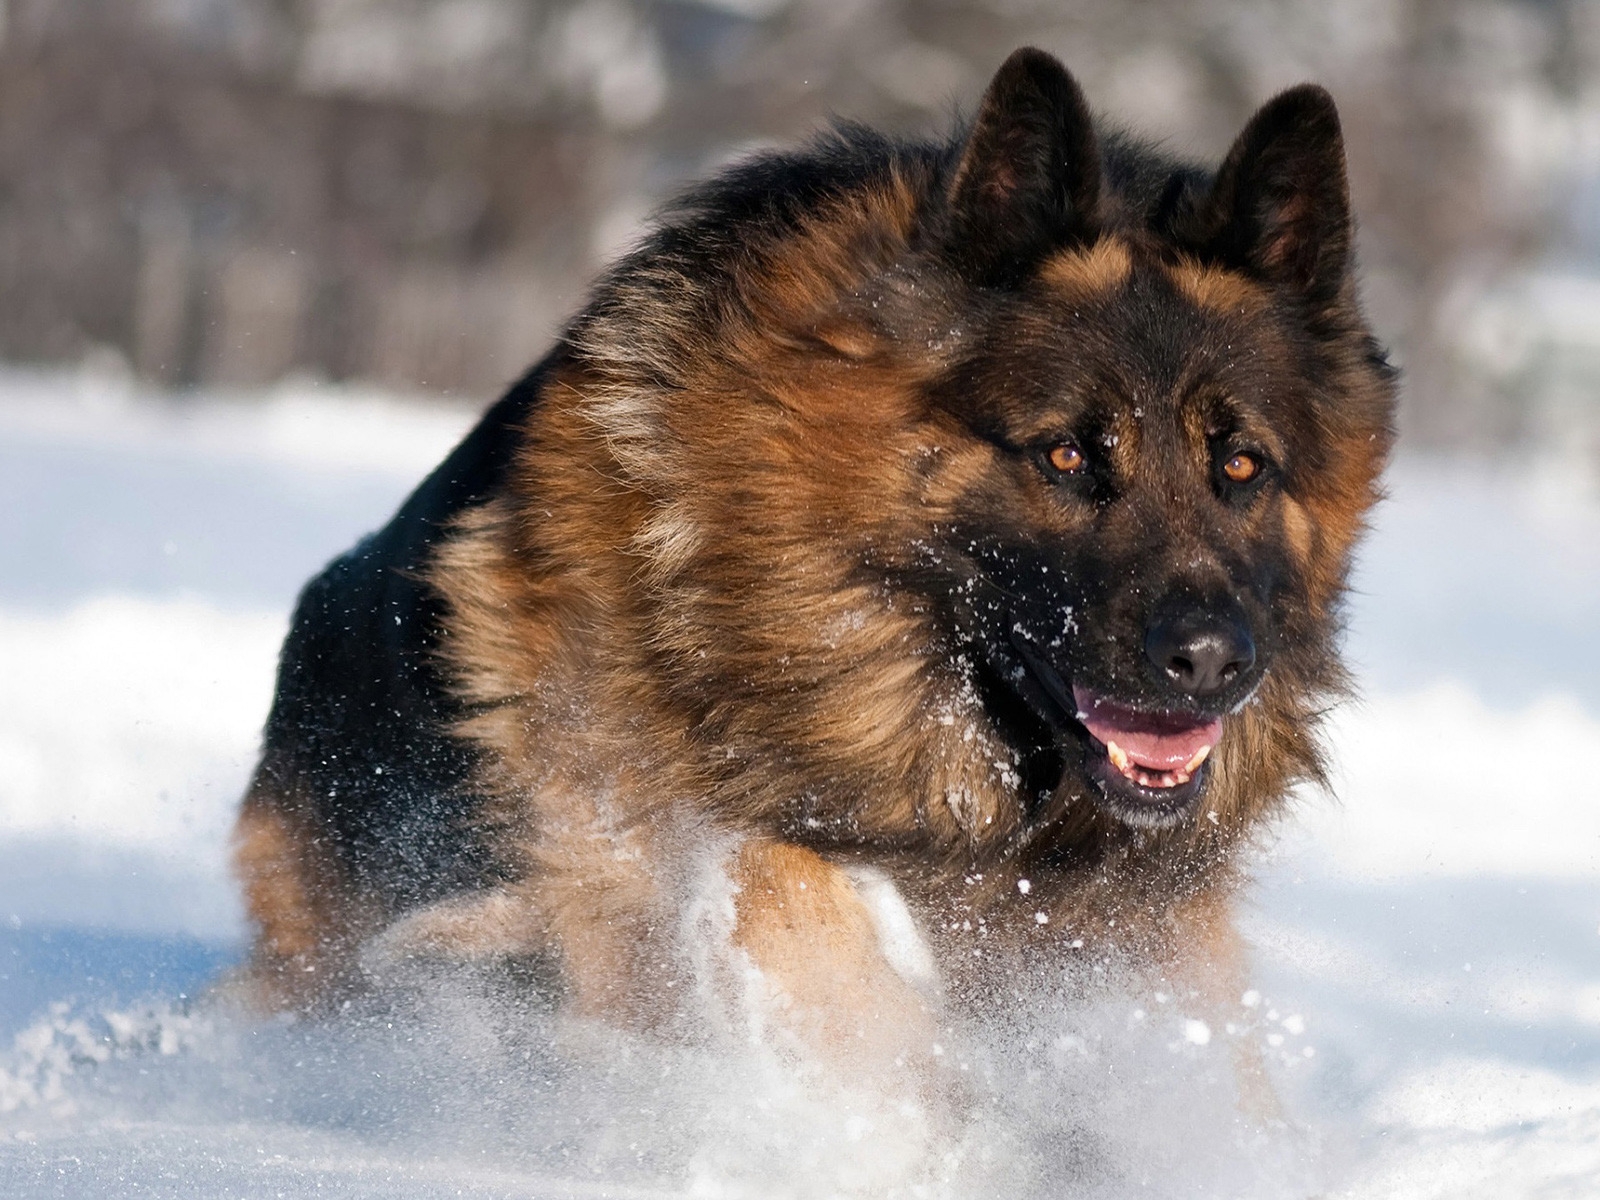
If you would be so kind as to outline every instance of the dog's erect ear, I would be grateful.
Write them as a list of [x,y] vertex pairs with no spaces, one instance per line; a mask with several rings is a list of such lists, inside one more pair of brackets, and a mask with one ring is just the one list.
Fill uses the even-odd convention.
[[989,85],[949,187],[950,222],[947,249],[964,275],[980,285],[1005,286],[1019,281],[1050,247],[1089,236],[1100,194],[1099,151],[1090,115],[1078,84],[1058,60],[1040,50],[1023,47],[1009,56]]
[[1314,301],[1328,301],[1336,295],[1350,270],[1352,233],[1344,150],[1338,114],[1332,97],[1321,87],[1307,84],[1288,89],[1264,105],[1250,120],[1223,162],[1204,208],[1203,238],[1209,254]]

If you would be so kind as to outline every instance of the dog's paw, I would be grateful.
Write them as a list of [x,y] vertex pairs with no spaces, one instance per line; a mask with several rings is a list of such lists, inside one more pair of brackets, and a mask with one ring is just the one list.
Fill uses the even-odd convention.
[[542,927],[526,899],[511,891],[500,889],[447,899],[410,913],[364,943],[358,958],[361,973],[374,982],[392,981],[426,966],[477,963],[494,959],[530,955],[543,950],[546,941]]

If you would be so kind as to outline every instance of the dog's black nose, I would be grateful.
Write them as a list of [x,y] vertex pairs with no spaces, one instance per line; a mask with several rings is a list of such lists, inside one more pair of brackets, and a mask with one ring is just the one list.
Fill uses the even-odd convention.
[[1181,691],[1199,697],[1212,695],[1226,688],[1255,664],[1256,652],[1251,633],[1240,616],[1190,608],[1155,620],[1146,631],[1145,652],[1158,671]]

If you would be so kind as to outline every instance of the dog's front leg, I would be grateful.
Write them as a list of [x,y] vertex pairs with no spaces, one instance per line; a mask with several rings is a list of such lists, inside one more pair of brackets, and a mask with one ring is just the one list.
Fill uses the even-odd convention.
[[813,1056],[847,1077],[875,1085],[899,1077],[919,1083],[930,1081],[941,1049],[932,999],[913,983],[922,970],[916,954],[894,944],[897,931],[885,928],[881,902],[873,906],[862,893],[891,886],[886,880],[866,879],[861,887],[845,870],[807,849],[780,842],[756,841],[742,846],[734,866],[734,943],[746,955],[758,976],[755,982],[764,1017]]
[[[1213,1027],[1224,1028],[1239,1014],[1241,998],[1249,987],[1247,947],[1232,918],[1229,896],[1220,889],[1202,893],[1185,904],[1177,913],[1178,928],[1177,949],[1170,967],[1177,979],[1193,988]],[[1265,1125],[1285,1121],[1285,1112],[1266,1070],[1261,1045],[1254,1037],[1246,1036],[1229,1039],[1240,1109],[1247,1116]]]

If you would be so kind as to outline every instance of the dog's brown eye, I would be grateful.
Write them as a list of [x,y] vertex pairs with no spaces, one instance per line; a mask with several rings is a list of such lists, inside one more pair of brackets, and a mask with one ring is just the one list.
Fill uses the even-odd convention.
[[1223,462],[1222,470],[1227,479],[1236,484],[1244,484],[1255,478],[1261,470],[1259,461],[1252,455],[1245,453],[1236,453]]
[[1070,442],[1065,442],[1054,446],[1048,451],[1047,458],[1050,464],[1054,469],[1063,473],[1072,473],[1081,469],[1085,463],[1085,458],[1078,446]]

